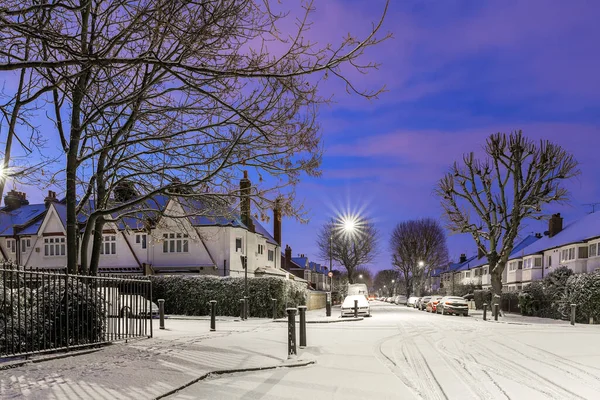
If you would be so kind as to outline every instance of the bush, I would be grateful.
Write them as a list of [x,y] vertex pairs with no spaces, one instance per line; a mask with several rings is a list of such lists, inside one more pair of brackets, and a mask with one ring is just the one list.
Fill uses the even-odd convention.
[[570,304],[576,304],[576,322],[583,323],[588,323],[591,317],[596,321],[600,320],[600,269],[592,273],[572,275],[567,279],[565,292],[563,298],[564,302],[560,303],[559,310],[565,316],[570,315]]
[[474,298],[476,309],[481,310],[483,309],[483,305],[484,303],[488,304],[488,307],[491,307],[492,293],[490,290],[474,290],[473,295],[474,293]]
[[[165,313],[197,316],[210,314],[209,300],[217,300],[217,314],[224,316],[239,316],[239,300],[243,297],[244,289],[244,278],[202,276],[151,276],[153,296],[154,299],[165,299]],[[277,313],[279,317],[284,316],[286,307],[295,307],[306,304],[307,292],[305,284],[277,277],[248,278],[249,306],[249,312],[252,317],[272,317],[272,298],[277,299]]]
[[517,292],[502,292],[500,299],[500,310],[507,312],[519,312],[519,296]]
[[[20,353],[43,350],[66,346],[99,342],[104,340],[105,319],[104,310],[104,302],[99,293],[84,283],[71,279],[67,286],[63,278],[32,290],[23,286],[13,285],[12,289],[0,286],[0,306],[2,310],[0,317],[0,354]],[[65,293],[68,293],[68,303],[64,303]],[[71,333],[67,335],[67,328]]]

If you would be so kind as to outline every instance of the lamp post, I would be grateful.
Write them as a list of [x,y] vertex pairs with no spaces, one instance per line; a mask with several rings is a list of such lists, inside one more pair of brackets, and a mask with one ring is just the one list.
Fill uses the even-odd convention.
[[395,279],[393,279],[391,280],[392,284],[392,296],[395,296]]

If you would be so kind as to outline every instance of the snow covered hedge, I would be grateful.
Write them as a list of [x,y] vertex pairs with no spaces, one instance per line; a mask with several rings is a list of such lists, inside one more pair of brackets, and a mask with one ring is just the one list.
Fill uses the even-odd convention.
[[591,317],[597,323],[600,319],[600,269],[594,272],[587,274],[577,274],[569,277],[566,283],[566,288],[564,296],[564,301],[560,307],[560,311],[568,315],[570,314],[570,304],[576,304],[576,322],[581,323],[588,323]]
[[[67,286],[63,279],[36,287],[30,282],[33,288],[29,288],[21,278],[23,274],[12,272],[0,272],[0,350],[0,354],[21,353],[63,347],[67,345],[84,344],[103,341],[105,327],[104,304],[99,293],[85,284],[71,280]],[[66,292],[68,295],[68,302],[64,301]],[[67,327],[67,315],[69,322]]]
[[563,266],[550,273],[540,282],[533,282],[529,285],[525,287],[519,297],[519,301],[522,315],[542,317],[547,318],[562,319],[569,315],[569,313],[565,314],[562,305],[565,301],[564,296],[566,291],[568,279],[573,275],[573,270]]
[[[197,316],[210,314],[209,300],[217,300],[217,315],[226,316],[239,316],[239,301],[244,295],[244,279],[235,277],[193,276],[151,276],[153,296],[154,302],[158,299],[165,299],[165,314],[192,315]],[[295,307],[306,304],[307,292],[305,284],[282,278],[274,277],[248,278],[249,304],[249,312],[251,317],[272,317],[272,297],[277,299],[278,317],[284,317],[286,307]]]

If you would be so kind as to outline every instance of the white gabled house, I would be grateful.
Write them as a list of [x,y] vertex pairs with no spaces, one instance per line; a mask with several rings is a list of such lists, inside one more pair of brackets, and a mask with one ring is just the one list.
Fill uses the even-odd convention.
[[[281,268],[281,249],[277,240],[249,213],[249,201],[246,214],[232,211],[226,216],[214,215],[204,210],[200,202],[179,197],[158,195],[137,206],[140,212],[133,210],[115,222],[107,222],[104,226],[99,268],[99,273],[152,274],[205,274],[223,276],[243,276],[245,272],[241,256],[247,257],[248,276],[271,275],[289,277],[289,273]],[[49,269],[65,268],[66,262],[66,206],[50,191],[44,204],[29,204],[24,193],[12,191],[5,196],[5,207],[0,210],[0,256],[5,260],[11,260],[26,268]],[[279,211],[275,210],[274,236],[281,240],[281,224]],[[80,222],[85,222],[86,215],[78,216]],[[93,209],[93,202],[89,202],[87,212]],[[88,253],[91,257],[91,242]]]

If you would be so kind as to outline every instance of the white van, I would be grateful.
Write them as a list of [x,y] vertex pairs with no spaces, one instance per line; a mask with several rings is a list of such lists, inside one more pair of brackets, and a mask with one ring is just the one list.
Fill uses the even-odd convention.
[[360,295],[364,295],[368,300],[368,289],[366,285],[367,284],[348,284],[348,287],[347,296]]

